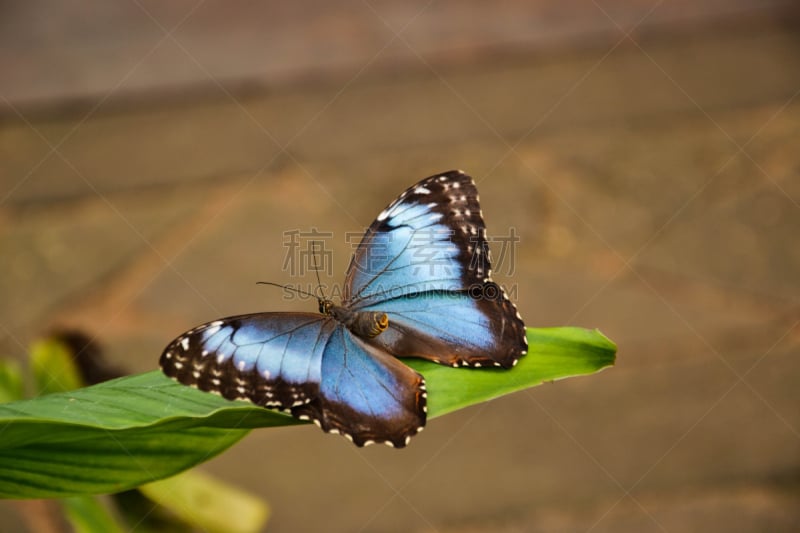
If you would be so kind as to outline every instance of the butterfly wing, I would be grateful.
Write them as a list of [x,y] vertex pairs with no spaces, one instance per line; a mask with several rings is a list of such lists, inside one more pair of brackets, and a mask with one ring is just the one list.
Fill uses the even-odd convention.
[[160,361],[164,373],[182,383],[206,391],[218,393],[227,399],[248,399],[261,406],[283,410],[306,403],[318,397],[323,353],[336,325],[335,321],[321,315],[305,313],[261,313],[227,318],[201,325],[176,338],[163,352]]
[[524,324],[514,306],[500,287],[492,282],[487,282],[466,292],[441,292],[433,291],[416,295],[400,297],[378,303],[362,310],[385,312],[389,318],[388,328],[379,335],[367,340],[372,345],[393,354],[403,357],[417,357],[452,366],[471,366],[475,367],[496,366],[511,369],[527,351],[527,340]]
[[182,383],[232,399],[248,399],[261,406],[291,412],[296,418],[313,421],[328,432],[341,433],[360,446],[373,442],[387,442],[401,448],[425,423],[425,401],[424,382],[421,376],[390,356],[356,338],[337,321],[323,315],[303,313],[262,313],[222,319],[199,326],[176,338],[163,352],[160,362],[164,373]]
[[451,171],[440,175],[429,177],[406,190],[380,214],[367,230],[352,259],[346,275],[343,298],[343,304],[348,307],[359,308],[394,297],[438,290],[463,290],[476,283],[481,283],[491,274],[485,230],[475,185],[470,177],[460,171]]
[[322,366],[323,379],[318,399],[291,409],[294,415],[302,419],[312,419],[325,431],[342,434],[360,447],[379,441],[398,448],[406,446],[413,435],[422,430],[426,419],[426,394],[423,377],[385,352],[367,344],[340,325],[333,333],[323,355]]
[[419,357],[449,365],[491,366],[511,367],[528,350],[524,324],[515,307],[500,287],[491,280],[491,264],[485,228],[476,187],[472,179],[461,171],[451,171],[443,174],[429,177],[406,190],[382,212],[368,229],[354,255],[347,273],[344,292],[344,305],[356,311],[382,311],[389,315],[389,329],[366,342],[395,355]]

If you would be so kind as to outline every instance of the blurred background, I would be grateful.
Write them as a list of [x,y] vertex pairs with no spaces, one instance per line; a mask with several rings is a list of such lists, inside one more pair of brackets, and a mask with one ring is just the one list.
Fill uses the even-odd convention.
[[[268,531],[796,531],[800,526],[800,353],[800,41],[798,4],[788,0],[396,1],[310,2],[128,1],[0,2],[0,355],[22,359],[31,341],[53,326],[79,328],[103,344],[111,363],[135,373],[154,370],[163,346],[186,329],[221,316],[268,310],[316,310],[312,302],[282,300],[280,290],[255,285],[255,281],[303,282],[287,268],[287,231],[326,231],[331,264],[327,284],[340,282],[352,250],[350,233],[359,234],[394,196],[422,177],[461,167],[476,179],[490,236],[520,236],[494,277],[508,286],[528,326],[574,325],[600,329],[620,346],[616,367],[600,374],[549,384],[437,419],[407,449],[359,448],[310,426],[257,431],[202,469],[262,496],[273,508]],[[15,504],[0,502],[2,531],[26,531]]]

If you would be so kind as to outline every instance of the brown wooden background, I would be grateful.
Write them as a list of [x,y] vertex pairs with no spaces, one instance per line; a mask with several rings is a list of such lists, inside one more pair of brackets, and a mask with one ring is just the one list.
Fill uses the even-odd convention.
[[[333,233],[333,283],[340,281],[351,251],[344,234],[362,230],[394,195],[421,177],[459,167],[477,179],[490,234],[505,235],[512,226],[521,237],[514,263],[498,271],[530,326],[576,325],[599,328],[619,344],[618,367],[596,376],[559,382],[437,419],[407,450],[359,449],[308,426],[257,432],[203,468],[262,495],[274,508],[270,531],[796,531],[799,526],[800,418],[797,387],[800,376],[800,57],[797,10],[790,1],[619,0],[590,2],[362,1],[344,3],[93,1],[68,4],[0,2],[0,345],[3,355],[22,357],[29,342],[52,325],[81,327],[104,344],[112,361],[134,372],[155,369],[162,346],[185,329],[220,316],[262,310],[314,308],[310,303],[285,301],[254,281],[296,282],[283,268],[285,230],[315,228]],[[0,502],[2,531],[24,531],[13,504]]]

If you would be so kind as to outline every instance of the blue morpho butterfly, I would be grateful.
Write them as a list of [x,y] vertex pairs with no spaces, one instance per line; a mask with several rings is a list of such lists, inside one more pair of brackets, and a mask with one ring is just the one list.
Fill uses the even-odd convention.
[[490,258],[477,190],[472,178],[460,171],[451,171],[424,179],[404,192],[381,213],[366,232],[347,269],[341,306],[319,297],[319,313],[289,312],[258,313],[221,319],[197,327],[176,338],[165,350],[159,360],[164,373],[180,382],[231,399],[248,399],[258,405],[287,412],[299,419],[313,421],[327,432],[342,434],[359,446],[380,442],[402,448],[426,423],[426,392],[424,378],[395,357],[416,357],[451,366],[514,366],[528,349],[524,324],[514,305],[491,279]]

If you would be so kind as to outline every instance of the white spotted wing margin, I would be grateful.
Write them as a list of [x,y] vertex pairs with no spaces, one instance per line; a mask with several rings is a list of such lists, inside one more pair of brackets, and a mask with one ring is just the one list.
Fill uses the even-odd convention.
[[423,377],[389,355],[367,345],[334,319],[325,315],[306,313],[260,313],[226,318],[198,326],[178,337],[167,346],[159,359],[163,372],[180,383],[218,394],[228,399],[247,399],[260,406],[292,414],[296,418],[313,422],[327,432],[340,434],[359,446],[380,443],[402,448],[426,423],[426,396]]

